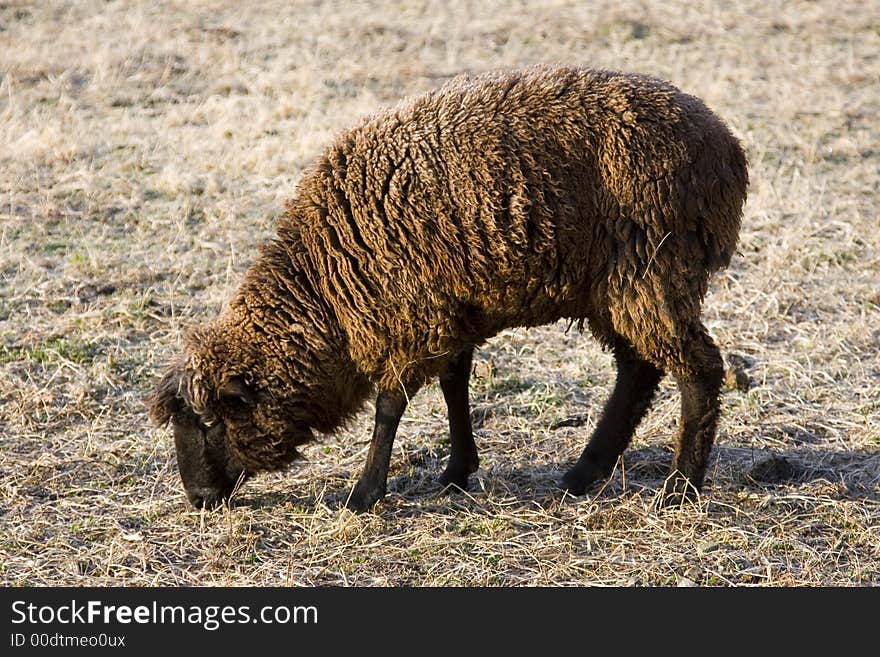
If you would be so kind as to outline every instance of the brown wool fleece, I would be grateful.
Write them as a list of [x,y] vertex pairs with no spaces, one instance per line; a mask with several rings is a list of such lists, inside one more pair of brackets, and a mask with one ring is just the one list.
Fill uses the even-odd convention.
[[[277,238],[264,245],[223,316],[188,335],[185,351],[155,392],[150,407],[154,420],[167,421],[176,404],[185,403],[198,414],[219,415],[227,421],[231,449],[251,470],[283,467],[314,429],[328,432],[358,410],[372,388],[402,388],[410,395],[444,369],[454,355],[508,327],[541,325],[565,317],[584,322],[606,347],[623,337],[645,359],[687,381],[704,338],[700,309],[710,273],[728,264],[735,248],[747,184],[746,160],[738,141],[704,103],[666,83],[646,76],[564,67],[536,66],[520,70],[458,77],[440,88],[407,100],[340,135],[304,174],[277,227]],[[230,419],[219,390],[231,380],[242,380],[257,392],[249,415]]]

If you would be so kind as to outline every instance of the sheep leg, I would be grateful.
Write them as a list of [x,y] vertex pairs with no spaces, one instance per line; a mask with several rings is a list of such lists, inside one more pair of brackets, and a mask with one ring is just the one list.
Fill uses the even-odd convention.
[[678,506],[687,501],[694,501],[702,485],[710,452],[713,445],[720,406],[719,397],[723,379],[723,361],[719,350],[701,324],[696,331],[691,332],[688,349],[684,351],[686,367],[677,368],[675,374],[681,397],[681,417],[671,472],[664,485],[662,495],[658,502],[659,507]]
[[617,366],[617,378],[615,386],[590,441],[577,462],[563,477],[563,488],[574,495],[583,495],[593,483],[610,475],[619,457],[627,447],[637,426],[647,411],[663,373],[661,369],[641,358],[629,344],[621,340],[615,344],[614,353]]
[[407,404],[407,398],[402,390],[381,390],[377,397],[374,429],[365,467],[359,480],[353,490],[346,505],[350,509],[356,512],[365,512],[386,494],[387,475],[390,463],[392,448],[398,425]]
[[473,436],[469,405],[469,380],[471,371],[473,348],[467,348],[452,359],[445,370],[440,376],[439,381],[448,409],[450,444],[450,455],[448,465],[439,480],[443,487],[453,486],[463,490],[467,490],[469,475],[478,469],[479,459]]

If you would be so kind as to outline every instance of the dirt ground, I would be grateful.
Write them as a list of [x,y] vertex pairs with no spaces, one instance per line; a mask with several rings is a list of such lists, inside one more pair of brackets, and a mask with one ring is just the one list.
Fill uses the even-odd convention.
[[[0,581],[4,585],[880,585],[880,4],[855,0],[769,1],[658,0],[431,2],[20,2],[0,2]],[[702,501],[693,508],[657,513],[651,505],[669,466],[679,395],[668,380],[609,483],[580,499],[562,495],[557,482],[585,445],[614,379],[611,359],[591,337],[565,325],[505,331],[479,352],[471,400],[482,464],[467,495],[441,496],[436,481],[448,455],[445,407],[436,383],[424,389],[407,409],[395,446],[387,498],[368,514],[356,516],[341,508],[363,465],[371,428],[370,406],[345,429],[303,450],[308,461],[247,483],[232,508],[195,512],[185,503],[169,430],[150,427],[142,401],[190,325],[216,315],[266,237],[303,169],[337,133],[360,118],[461,73],[552,61],[650,73],[700,97],[726,120],[747,149],[752,183],[737,257],[712,283],[704,315],[732,370]]]

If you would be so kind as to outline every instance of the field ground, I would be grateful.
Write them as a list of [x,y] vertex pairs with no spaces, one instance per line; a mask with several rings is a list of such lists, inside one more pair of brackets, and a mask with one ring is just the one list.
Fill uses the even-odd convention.
[[[880,4],[855,0],[755,1],[345,2],[173,2],[13,2],[0,3],[0,583],[8,585],[878,585],[880,575]],[[444,405],[436,383],[419,394],[405,416],[394,451],[388,497],[371,513],[357,517],[340,508],[363,464],[371,423],[369,407],[345,430],[305,449],[307,463],[248,482],[233,508],[199,513],[186,506],[169,431],[149,427],[142,401],[188,326],[217,314],[272,226],[305,165],[340,131],[360,117],[461,72],[552,61],[653,73],[706,100],[730,125],[748,150],[752,183],[737,257],[712,283],[704,315],[734,374],[723,399],[723,416],[703,498],[695,508],[657,513],[651,504],[670,462],[679,396],[668,382],[608,484],[581,500],[563,496],[556,483],[584,446],[614,378],[610,357],[588,336],[560,325],[504,332],[480,351],[472,401],[482,464],[467,495],[441,496],[435,483],[448,454]]]

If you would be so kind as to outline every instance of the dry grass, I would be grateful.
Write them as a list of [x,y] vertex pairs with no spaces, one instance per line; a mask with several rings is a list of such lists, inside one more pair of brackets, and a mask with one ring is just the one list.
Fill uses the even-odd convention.
[[[585,584],[880,585],[880,174],[880,8],[858,0],[774,1],[416,2],[262,2],[231,9],[222,2],[5,2],[0,7],[0,580],[5,585],[581,585]],[[362,115],[459,73],[542,61],[561,61],[654,73],[701,97],[727,119],[748,149],[752,181],[739,253],[731,269],[714,279],[705,317],[730,363],[751,380],[750,389],[729,388],[704,498],[697,508],[656,514],[650,504],[668,466],[678,395],[668,383],[608,486],[585,499],[563,498],[555,483],[583,447],[614,378],[610,360],[591,339],[559,326],[505,332],[482,350],[473,403],[483,462],[468,496],[440,497],[435,482],[448,452],[443,401],[435,385],[419,395],[405,417],[393,458],[389,497],[371,514],[356,517],[340,508],[363,463],[370,426],[368,410],[349,428],[305,450],[310,463],[248,483],[233,509],[193,513],[184,502],[169,434],[149,427],[141,400],[189,324],[218,313],[304,168],[331,136]]]

